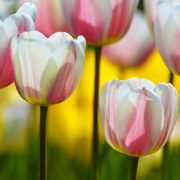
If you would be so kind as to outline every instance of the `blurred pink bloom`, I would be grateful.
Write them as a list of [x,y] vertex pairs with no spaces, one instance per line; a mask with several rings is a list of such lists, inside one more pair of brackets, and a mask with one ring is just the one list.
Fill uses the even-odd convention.
[[136,9],[137,3],[138,5],[138,0],[61,0],[63,11],[64,9],[64,16],[66,19],[71,33],[75,36],[79,35],[83,35],[86,39],[89,44],[96,45],[107,44],[118,40],[124,35],[128,28],[133,15]]
[[172,71],[180,75],[180,1],[173,1],[172,3],[168,1],[160,1],[159,5],[158,3],[157,15],[155,23],[155,38],[156,44],[163,59],[168,68]]
[[149,29],[148,25],[144,16],[140,11],[137,11],[134,17],[133,18],[131,25],[128,31],[124,37],[119,41],[118,42],[108,46],[105,46],[103,49],[104,55],[110,60],[120,65],[121,66],[128,66],[132,67],[137,66],[143,63],[154,49],[154,42],[150,32]]
[[37,31],[31,31],[30,33],[26,32],[21,34],[19,38],[14,37],[12,43],[12,51],[13,61],[15,76],[15,83],[19,93],[26,100],[31,103],[35,104],[46,105],[58,103],[65,100],[69,96],[71,95],[78,83],[80,79],[82,73],[84,62],[84,49],[86,44],[85,39],[80,35],[77,40],[73,39],[69,34],[65,33],[58,32],[47,38],[44,35]]
[[[36,29],[48,37],[58,31],[65,31],[67,30],[66,23],[64,19],[60,3],[60,0],[35,0],[33,1],[36,5],[38,10],[37,11],[37,17],[35,23]],[[20,0],[20,4],[21,4],[27,1],[31,1],[29,0]]]
[[10,48],[11,40],[14,35],[18,35],[23,32],[26,31],[34,30],[34,23],[31,16],[27,14],[25,13],[28,8],[28,12],[31,12],[31,15],[33,15],[35,18],[36,10],[35,6],[31,3],[26,3],[14,14],[8,17],[2,21],[0,19],[0,34],[1,38],[0,43],[0,88],[4,87],[12,83],[13,81],[12,62],[11,63]]
[[105,84],[102,90],[100,101],[100,111],[102,127],[104,131],[105,137],[107,141],[112,147],[118,151],[134,156],[141,156],[153,153],[160,149],[167,141],[170,136],[175,124],[177,118],[178,108],[178,95],[176,90],[171,84],[159,83],[156,87],[151,81],[144,79],[133,78],[125,81],[119,80],[112,80]]

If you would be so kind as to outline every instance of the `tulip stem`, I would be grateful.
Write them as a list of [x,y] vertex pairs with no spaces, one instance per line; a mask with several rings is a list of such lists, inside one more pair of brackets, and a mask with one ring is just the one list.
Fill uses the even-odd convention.
[[[163,155],[161,156],[163,156],[161,168],[162,168],[162,180],[165,180],[166,178],[166,173],[168,169],[168,163],[169,149],[169,142],[168,140],[163,149]],[[170,82],[173,86],[174,80],[174,75],[171,71],[170,73],[169,76],[169,84]]]
[[171,72],[170,71],[169,78],[169,84],[170,82],[173,86],[174,80],[174,74]]
[[100,65],[101,53],[102,47],[100,46],[95,48],[95,72],[94,89],[94,102],[93,119],[93,129],[92,146],[92,180],[97,180],[98,178],[98,161],[99,145],[98,128],[98,115],[99,93],[99,87]]
[[40,106],[40,180],[46,180],[46,119],[48,107],[46,107]]
[[129,180],[136,180],[137,169],[138,167],[139,157],[131,157],[131,162],[129,176]]

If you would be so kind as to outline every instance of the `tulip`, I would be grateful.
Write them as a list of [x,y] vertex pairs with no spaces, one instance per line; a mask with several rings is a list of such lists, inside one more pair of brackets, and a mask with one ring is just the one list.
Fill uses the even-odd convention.
[[128,29],[129,25],[139,0],[61,0],[62,6],[63,11],[64,9],[64,17],[66,18],[67,24],[71,33],[75,36],[79,35],[83,35],[86,39],[88,44],[94,45],[98,45],[107,44],[116,41],[122,37]]
[[103,50],[104,54],[108,59],[117,64],[121,66],[128,66],[132,67],[137,66],[145,62],[145,61],[150,54],[154,48],[154,42],[150,32],[149,29],[147,22],[143,14],[139,11],[138,10],[133,18],[133,19],[129,29],[125,36],[119,41],[118,42],[108,46],[105,46]]
[[139,156],[147,155],[155,152],[161,148],[167,141],[170,136],[175,124],[177,118],[178,108],[178,95],[176,90],[171,84],[159,83],[156,87],[151,81],[144,79],[132,78],[126,81],[118,80],[114,80],[110,81],[104,85],[102,91],[100,101],[100,108],[101,122],[107,142],[116,150],[129,155],[138,157]]
[[[52,34],[58,31],[66,31],[66,25],[62,11],[59,0],[34,0],[33,2],[36,4],[37,8],[37,17],[35,22],[36,30],[39,31],[45,35],[49,37]],[[19,0],[19,4],[21,4],[31,0]]]
[[[148,20],[151,31],[154,32],[154,23],[157,12],[157,7],[158,3],[160,0],[148,0],[144,0],[144,7],[146,16]],[[176,0],[174,0],[168,0],[169,1],[172,2]],[[160,1],[167,1],[167,0],[162,0]]]
[[67,33],[58,32],[47,38],[44,35],[37,31],[32,31],[30,32],[24,32],[18,37],[20,38],[14,37],[12,41],[12,52],[13,64],[15,75],[15,83],[18,91],[21,96],[30,103],[37,104],[44,106],[61,102],[71,95],[78,83],[80,79],[82,73],[84,62],[84,50],[86,42],[84,38],[80,36],[75,40]]
[[154,32],[155,30],[155,39],[157,47],[165,63],[170,70],[171,71],[175,73],[180,74],[180,65],[179,60],[180,56],[179,54],[180,48],[179,44],[180,42],[179,38],[180,30],[179,21],[180,23],[180,2],[178,1],[173,1],[173,3],[172,3],[168,1],[161,1],[158,5],[157,11],[157,15],[155,23]]
[[11,63],[10,48],[11,40],[14,35],[18,35],[25,31],[35,30],[34,29],[34,23],[32,17],[28,14],[26,14],[26,11],[31,12],[31,15],[35,18],[36,10],[35,6],[31,3],[26,3],[14,14],[8,17],[2,21],[0,19],[0,34],[1,38],[0,43],[0,88],[5,87],[12,83],[13,81],[12,62]]

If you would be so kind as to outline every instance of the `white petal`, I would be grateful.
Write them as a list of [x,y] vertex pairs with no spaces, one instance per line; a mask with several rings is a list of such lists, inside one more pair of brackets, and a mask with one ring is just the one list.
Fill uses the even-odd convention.
[[174,127],[175,123],[177,119],[178,107],[178,95],[176,90],[171,84],[159,83],[154,90],[155,93],[157,93],[161,99],[163,104],[164,110],[164,114],[165,118],[164,125],[161,130],[162,130],[162,136],[157,145],[157,147],[162,146],[168,139]]
[[152,82],[152,81],[146,79],[140,78],[130,78],[132,79],[128,79],[126,82],[131,88],[133,90],[145,87],[146,88],[152,90],[153,90],[155,86]]
[[18,9],[17,13],[23,13],[28,15],[35,21],[37,13],[37,9],[35,5],[31,2],[27,2],[25,3]]

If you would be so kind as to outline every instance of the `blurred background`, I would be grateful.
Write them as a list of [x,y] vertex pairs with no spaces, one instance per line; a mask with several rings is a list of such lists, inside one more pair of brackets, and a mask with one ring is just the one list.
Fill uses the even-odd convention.
[[[84,71],[80,82],[77,88],[71,97],[64,102],[50,107],[48,112],[47,129],[47,156],[48,180],[88,180],[90,176],[91,144],[92,130],[93,94],[94,72],[94,54],[92,49],[88,47],[86,50],[86,55]],[[20,98],[13,83],[8,87],[0,90],[0,180],[38,180],[39,176],[39,121],[39,111],[38,107],[30,105]],[[169,72],[162,60],[156,48],[154,48],[146,57],[143,63],[134,67],[122,66],[110,60],[104,55],[102,56],[100,82],[100,90],[105,82],[114,78],[125,79],[133,77],[141,77],[150,79],[155,83],[164,82],[168,82],[169,76]],[[128,175],[128,169],[130,160],[128,156],[119,153],[112,149],[104,140],[102,132],[100,132],[101,141],[100,156],[100,180],[117,180],[121,177],[126,180]],[[45,10],[39,11],[36,23],[37,29],[48,36],[54,32],[59,31],[67,31],[59,0],[40,0],[35,1],[38,8],[45,8]],[[178,121],[171,137],[170,142],[170,155],[168,158],[168,170],[166,176],[167,179],[175,180],[180,178],[180,122]],[[161,179],[161,166],[162,150],[152,155],[140,158],[137,179],[144,180]],[[0,0],[0,18],[3,19],[14,12],[24,1],[8,0]],[[175,76],[175,86],[180,93],[180,77]],[[48,27],[43,29],[37,24],[44,24]],[[49,6],[52,11],[48,10]]]

